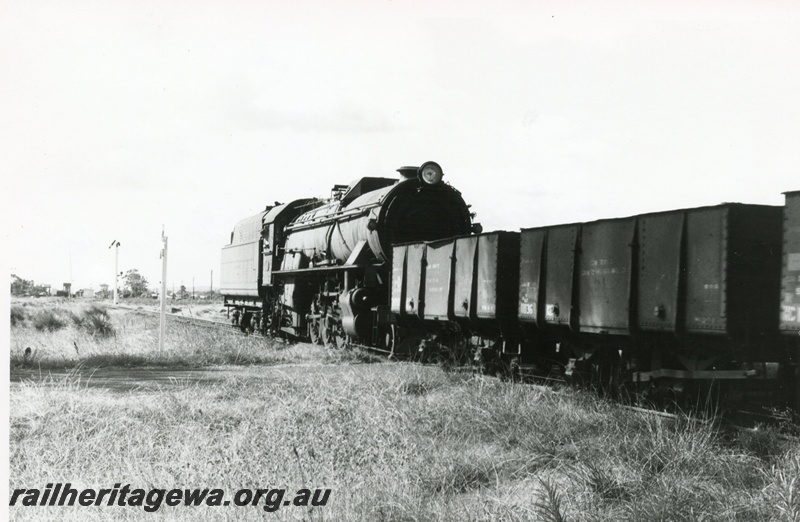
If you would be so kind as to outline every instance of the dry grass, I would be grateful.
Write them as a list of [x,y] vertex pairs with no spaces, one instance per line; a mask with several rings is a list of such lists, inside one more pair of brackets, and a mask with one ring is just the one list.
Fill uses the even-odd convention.
[[[169,317],[163,352],[158,349],[159,319],[153,315],[123,310],[109,310],[73,301],[72,303],[59,303],[52,308],[29,306],[27,314],[36,317],[44,314],[51,315],[63,325],[59,330],[39,330],[22,322],[13,327],[11,338],[11,369],[45,370],[82,367],[139,367],[148,366],[182,368],[193,368],[217,365],[260,365],[285,363],[322,357],[332,360],[370,360],[358,351],[344,354],[336,352],[311,353],[306,349],[298,348],[277,339],[267,339],[257,336],[242,336],[233,331],[202,328]],[[31,349],[31,356],[25,357],[26,347]]]
[[[320,348],[238,345],[255,339],[229,335],[230,340],[196,340],[188,330],[171,333],[170,350],[184,355],[163,356],[169,365],[184,359],[196,365],[236,354],[274,366],[230,372],[224,379],[203,385],[179,380],[164,386],[123,392],[92,388],[78,371],[68,378],[13,386],[11,397],[11,487],[41,487],[48,482],[71,482],[82,487],[109,487],[119,481],[137,487],[219,487],[231,492],[241,487],[324,487],[333,489],[328,506],[311,510],[285,507],[269,516],[278,519],[331,520],[512,520],[797,520],[800,515],[800,446],[779,438],[768,429],[751,436],[729,437],[710,424],[689,419],[670,419],[630,411],[569,388],[555,392],[404,363],[352,364],[352,355],[325,358]],[[111,313],[117,332],[116,340],[83,340],[100,355],[114,346],[157,363],[145,317]],[[12,519],[150,519],[140,508],[13,508]],[[177,520],[261,520],[265,513],[259,508],[222,507],[162,507],[158,514]],[[59,340],[72,326],[47,338],[61,347]],[[212,355],[216,342],[224,355]],[[31,332],[14,328],[11,341],[22,332]],[[47,356],[61,357],[55,348]]]

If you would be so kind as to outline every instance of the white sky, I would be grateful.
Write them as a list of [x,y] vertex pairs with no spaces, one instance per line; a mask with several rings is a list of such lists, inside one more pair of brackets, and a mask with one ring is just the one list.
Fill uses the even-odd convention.
[[212,269],[218,286],[220,251],[236,222],[275,201],[327,195],[332,185],[368,175],[395,176],[396,167],[433,160],[442,164],[448,181],[461,190],[486,230],[518,228],[736,201],[781,205],[783,191],[800,189],[800,4],[795,2],[655,3],[480,1],[230,1],[0,0],[0,152],[7,266],[14,274],[56,287],[71,279],[75,289],[113,282],[114,260],[111,240],[120,240],[120,271],[138,268],[155,288],[160,280],[160,234],[165,224],[170,246],[168,285],[208,286]]

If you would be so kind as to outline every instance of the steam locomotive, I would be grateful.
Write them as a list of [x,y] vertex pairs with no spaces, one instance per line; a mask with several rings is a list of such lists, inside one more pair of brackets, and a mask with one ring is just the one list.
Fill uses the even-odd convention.
[[427,241],[473,233],[472,214],[458,191],[443,181],[443,171],[437,163],[429,162],[419,167],[398,168],[401,178],[364,177],[348,185],[335,185],[329,199],[302,199],[266,208],[263,212],[240,221],[234,228],[230,244],[222,249],[221,289],[227,308],[233,311],[234,320],[242,329],[282,335],[342,346],[353,340],[391,351],[393,330],[387,303],[390,289],[392,244]]
[[443,182],[443,170],[430,161],[419,167],[398,168],[401,178],[363,178],[348,185],[335,185],[329,199],[304,199],[272,207],[238,223],[222,253],[222,292],[235,324],[244,330],[283,335],[342,347],[352,342],[396,355],[455,361],[469,359],[485,371],[549,379],[589,381],[602,389],[614,390],[623,385],[650,396],[697,397],[712,392],[735,404],[800,407],[800,192],[787,192],[784,208],[733,203],[582,223],[483,233],[457,189]]

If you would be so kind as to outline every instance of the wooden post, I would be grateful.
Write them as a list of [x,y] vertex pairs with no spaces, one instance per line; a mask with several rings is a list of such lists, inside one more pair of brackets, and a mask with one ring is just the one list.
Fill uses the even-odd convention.
[[114,305],[118,305],[118,281],[119,275],[118,266],[119,248],[120,244],[119,241],[115,241],[115,269],[114,292]]

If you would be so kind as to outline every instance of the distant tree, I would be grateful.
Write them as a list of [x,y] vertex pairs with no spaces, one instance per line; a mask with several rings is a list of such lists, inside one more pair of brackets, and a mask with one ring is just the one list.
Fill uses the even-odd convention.
[[26,280],[20,277],[15,274],[11,274],[11,295],[18,296],[39,296],[50,295],[51,286],[42,284],[36,285],[33,280]]
[[22,295],[29,294],[33,291],[34,285],[32,280],[25,280],[14,274],[11,274],[11,294],[17,296]]
[[180,291],[179,295],[181,299],[183,299],[187,298],[188,294],[187,290],[184,284],[180,286]]
[[49,295],[49,288],[48,288],[43,285],[34,285],[32,289],[32,294],[36,296],[40,296]]
[[139,297],[148,294],[148,281],[140,274],[139,274],[137,269],[133,269],[126,272],[127,273],[123,276],[124,282],[124,293],[134,297]]

